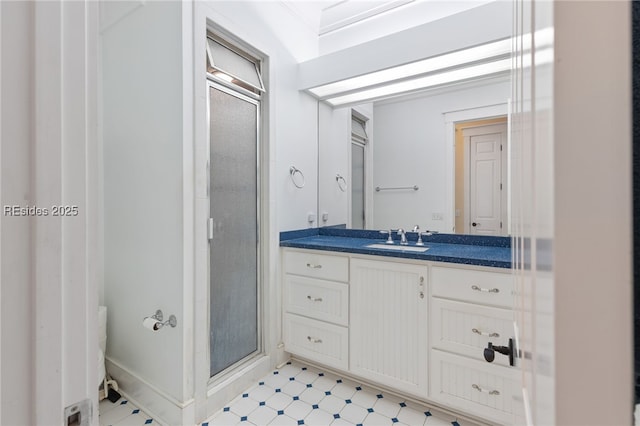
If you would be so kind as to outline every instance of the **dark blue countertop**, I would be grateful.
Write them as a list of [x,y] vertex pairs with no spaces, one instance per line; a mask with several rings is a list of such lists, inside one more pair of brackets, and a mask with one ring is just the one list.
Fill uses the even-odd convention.
[[[371,244],[384,244],[386,240],[386,235],[381,235],[379,231],[355,230],[340,228],[312,228],[303,230],[282,232],[280,236],[280,246],[285,247],[309,249],[390,257],[474,265],[504,268],[511,268],[512,263],[510,238],[446,234],[437,234],[427,237],[423,237],[424,245],[428,250],[424,252],[402,251],[365,247]],[[409,247],[414,247],[417,239],[417,234],[408,232]],[[394,235],[395,246],[399,246],[398,237]]]

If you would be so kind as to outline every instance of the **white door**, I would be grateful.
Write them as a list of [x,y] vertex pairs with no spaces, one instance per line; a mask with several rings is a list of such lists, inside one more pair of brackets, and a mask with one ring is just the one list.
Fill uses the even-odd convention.
[[469,161],[466,174],[468,209],[468,216],[466,232],[470,234],[487,235],[505,235],[506,227],[504,217],[506,188],[503,182],[503,167],[506,163],[504,157],[506,145],[507,124],[498,124],[464,129],[463,134],[468,155],[464,157]]
[[43,2],[0,2],[0,39],[13,41],[3,45],[0,55],[2,65],[0,88],[2,94],[0,151],[2,158],[0,198],[4,213],[0,216],[1,290],[2,299],[0,318],[2,341],[0,425],[97,425],[98,373],[98,345],[97,328],[98,306],[98,188],[96,79],[97,75],[97,3],[89,0],[73,2],[58,0]]
[[349,331],[350,353],[350,369],[353,373],[376,382],[390,386],[418,397],[425,397],[427,393],[427,308],[427,298],[426,294],[428,273],[427,266],[355,259],[351,260],[351,279],[349,287],[349,306],[350,324]]

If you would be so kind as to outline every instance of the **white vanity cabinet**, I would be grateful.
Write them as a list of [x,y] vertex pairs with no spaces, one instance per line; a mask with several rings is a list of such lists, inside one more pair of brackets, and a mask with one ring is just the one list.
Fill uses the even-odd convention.
[[283,268],[284,272],[284,343],[287,351],[328,366],[344,370],[348,370],[348,300],[349,260],[347,256],[327,254],[309,250],[284,250]]
[[428,389],[427,358],[427,345],[428,327],[427,308],[428,304],[427,289],[428,267],[424,265],[402,263],[394,261],[351,259],[350,299],[350,370],[354,374],[420,398],[426,398]]
[[508,357],[496,353],[494,363],[487,363],[482,356],[488,342],[502,346],[513,336],[513,285],[510,270],[457,264],[286,248],[283,252],[284,290],[284,338],[286,351],[429,403],[484,419],[493,423],[510,424],[522,409],[516,401],[520,393],[517,369],[508,365]]
[[509,338],[513,336],[513,310],[512,277],[509,270],[501,270],[479,267],[431,266],[430,343],[430,398],[444,405],[502,423],[511,423],[518,408],[514,396],[519,395],[517,369],[509,366],[508,357],[496,352],[494,363],[484,361],[483,352],[489,342],[500,346],[507,345]]

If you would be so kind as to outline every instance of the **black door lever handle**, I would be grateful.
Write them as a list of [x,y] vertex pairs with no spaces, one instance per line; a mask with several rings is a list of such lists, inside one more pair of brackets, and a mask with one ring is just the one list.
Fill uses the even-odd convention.
[[513,341],[510,337],[508,346],[494,346],[490,341],[486,349],[485,347],[483,354],[486,361],[490,363],[494,361],[495,357],[495,352],[498,352],[509,357],[509,362],[510,366],[514,366],[515,364],[514,360],[515,356],[515,350]]

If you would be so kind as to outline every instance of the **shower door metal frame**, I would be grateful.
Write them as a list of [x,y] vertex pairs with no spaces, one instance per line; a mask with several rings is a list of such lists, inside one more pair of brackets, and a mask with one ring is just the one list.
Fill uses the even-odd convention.
[[[215,375],[209,377],[208,386],[224,380],[230,373],[234,372],[237,368],[249,363],[264,353],[263,332],[262,328],[263,324],[262,317],[263,310],[262,265],[262,255],[260,234],[261,230],[261,211],[262,207],[261,192],[262,171],[260,165],[262,155],[261,146],[261,132],[262,100],[260,95],[245,90],[217,77],[211,73],[207,73],[207,91],[206,95],[207,109],[206,121],[207,127],[207,142],[206,146],[207,164],[206,168],[207,190],[207,197],[209,201],[209,211],[207,217],[211,217],[210,203],[211,191],[211,171],[210,167],[211,151],[211,109],[210,92],[213,88],[252,104],[256,106],[256,229],[256,309],[257,347],[255,351],[227,367]],[[208,242],[208,310],[209,314],[207,328],[207,333],[209,337],[209,349],[207,353],[207,364],[210,365],[211,361],[211,269],[210,265],[211,255],[210,239]]]

